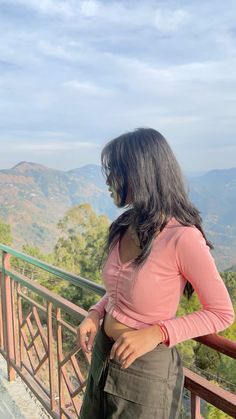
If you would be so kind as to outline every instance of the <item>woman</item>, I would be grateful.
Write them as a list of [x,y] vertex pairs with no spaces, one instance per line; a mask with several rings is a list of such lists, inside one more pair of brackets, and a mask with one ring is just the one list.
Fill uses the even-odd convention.
[[[102,165],[112,197],[118,208],[127,208],[110,226],[107,243],[108,256],[103,267],[103,279],[107,292],[99,302],[91,307],[88,314],[78,329],[78,339],[83,351],[90,351],[93,345],[91,364],[81,412],[81,419],[127,419],[133,417],[141,419],[178,419],[181,409],[184,381],[182,362],[175,345],[194,337],[222,331],[234,322],[234,313],[232,303],[209,250],[214,247],[208,242],[202,229],[200,213],[187,197],[180,168],[172,151],[164,137],[153,129],[142,128],[120,136],[109,142],[102,151]],[[190,298],[195,289],[202,305],[201,310],[179,317],[175,316],[182,293]]]

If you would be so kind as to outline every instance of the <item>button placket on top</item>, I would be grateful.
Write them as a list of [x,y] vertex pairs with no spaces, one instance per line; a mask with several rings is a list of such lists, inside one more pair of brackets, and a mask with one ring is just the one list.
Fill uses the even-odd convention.
[[119,298],[118,293],[119,280],[120,278],[120,273],[122,269],[122,268],[118,263],[117,268],[116,283],[115,299],[115,303],[116,305]]

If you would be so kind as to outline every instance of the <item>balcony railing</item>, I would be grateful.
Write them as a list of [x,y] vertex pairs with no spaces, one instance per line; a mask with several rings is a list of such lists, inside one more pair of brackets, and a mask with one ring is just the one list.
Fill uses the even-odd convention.
[[[35,281],[13,269],[10,264],[11,255],[26,262],[78,287],[93,292],[102,296],[106,292],[103,287],[93,282],[72,274],[17,251],[5,245],[0,245],[2,253],[2,265],[0,269],[0,352],[7,361],[8,381],[15,380],[16,372],[20,376],[53,418],[78,418],[86,384],[89,366],[91,361],[91,354],[84,354],[76,341],[77,334],[76,329],[87,313],[84,309],[77,306],[66,299],[47,289]],[[229,391],[222,388],[184,366],[185,382],[185,387],[191,394],[191,419],[198,419],[202,417],[200,411],[200,400],[203,399],[229,415],[236,418],[236,395]],[[194,339],[205,345],[236,360],[236,343],[217,335],[214,334]]]

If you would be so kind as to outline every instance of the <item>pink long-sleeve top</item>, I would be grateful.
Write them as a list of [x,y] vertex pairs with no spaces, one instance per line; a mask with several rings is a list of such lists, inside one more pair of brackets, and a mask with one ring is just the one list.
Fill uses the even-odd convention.
[[[112,249],[103,267],[103,276],[106,292],[99,302],[90,307],[89,311],[94,310],[98,311],[100,319],[104,317],[105,311],[109,313],[120,322],[135,329],[145,328],[158,323],[167,335],[166,346],[171,347],[188,339],[221,331],[230,326],[235,321],[235,315],[232,303],[226,287],[217,269],[213,258],[202,234],[195,226],[184,226],[173,217],[154,240],[152,249],[144,265],[138,270],[133,267],[132,261],[121,263],[119,252],[119,241]],[[197,294],[201,305],[201,309],[183,316],[176,317],[176,312],[187,280],[191,283]]]

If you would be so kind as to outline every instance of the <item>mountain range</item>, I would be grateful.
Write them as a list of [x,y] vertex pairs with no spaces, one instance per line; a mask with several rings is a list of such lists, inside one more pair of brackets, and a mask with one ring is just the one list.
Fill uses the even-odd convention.
[[[26,243],[37,246],[46,253],[52,250],[59,236],[59,232],[57,228],[57,223],[64,215],[67,209],[77,204],[88,202],[98,214],[106,214],[111,221],[121,212],[114,205],[107,190],[106,184],[99,165],[88,165],[68,171],[55,170],[36,163],[28,162],[21,162],[12,168],[0,170],[0,184],[1,188],[0,201],[0,217],[11,226],[14,239],[13,247],[19,249]],[[236,168],[213,170],[196,176],[186,175],[190,199],[200,209],[203,220],[203,226],[208,239],[212,242],[215,248],[212,252],[219,270],[229,269],[236,261]]]

